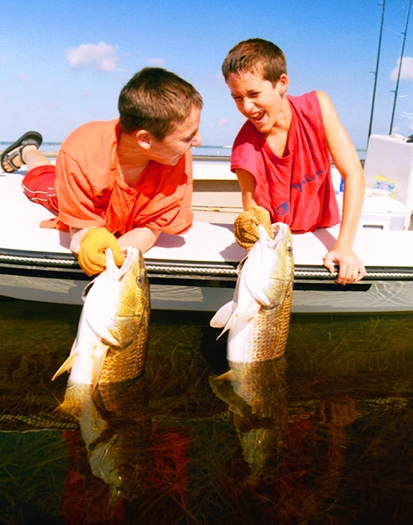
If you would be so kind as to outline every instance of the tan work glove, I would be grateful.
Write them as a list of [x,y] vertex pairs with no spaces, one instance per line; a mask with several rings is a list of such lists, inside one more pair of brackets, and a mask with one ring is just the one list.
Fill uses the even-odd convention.
[[250,206],[235,219],[234,226],[234,232],[236,240],[240,246],[248,250],[251,249],[259,237],[258,224],[262,224],[268,233],[271,239],[274,237],[271,227],[271,221],[269,212],[264,208],[260,206]]
[[80,242],[80,248],[78,256],[78,262],[84,272],[89,276],[101,273],[106,267],[106,256],[105,252],[107,248],[111,249],[113,254],[115,263],[118,267],[122,266],[125,257],[115,236],[107,230],[103,228],[90,228],[83,236]]

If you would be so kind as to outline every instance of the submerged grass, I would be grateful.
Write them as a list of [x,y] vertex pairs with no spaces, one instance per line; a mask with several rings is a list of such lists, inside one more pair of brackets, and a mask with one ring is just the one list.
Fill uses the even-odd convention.
[[[286,353],[287,369],[278,376],[281,385],[274,403],[286,404],[267,418],[252,413],[228,383],[223,385],[219,398],[210,385],[210,378],[227,371],[224,339],[216,341],[217,331],[208,327],[210,314],[185,313],[153,312],[146,375],[149,392],[148,408],[152,426],[147,445],[141,441],[126,439],[127,447],[148,447],[146,462],[123,471],[137,480],[128,500],[122,496],[110,507],[107,484],[92,474],[84,444],[73,419],[51,414],[65,392],[67,375],[52,383],[50,378],[69,353],[77,328],[81,308],[8,301],[0,302],[0,451],[0,493],[2,497],[1,523],[29,523],[29,516],[41,516],[45,523],[69,508],[78,523],[143,524],[233,524],[256,523],[284,525],[313,524],[410,524],[413,504],[413,456],[412,365],[413,316],[293,316]],[[138,409],[125,416],[122,423],[139,424]],[[137,476],[132,468],[144,468],[144,475]],[[62,428],[62,432],[53,432],[45,428]],[[137,430],[129,435],[145,436]],[[57,427],[46,427],[49,420]]]

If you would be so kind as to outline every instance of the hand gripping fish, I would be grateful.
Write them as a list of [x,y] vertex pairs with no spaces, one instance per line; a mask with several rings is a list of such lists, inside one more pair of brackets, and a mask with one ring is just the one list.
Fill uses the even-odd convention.
[[71,370],[64,401],[61,407],[77,415],[84,394],[89,394],[99,385],[118,382],[137,377],[143,373],[146,359],[149,337],[150,302],[149,285],[143,256],[137,248],[127,248],[126,258],[121,268],[116,267],[111,249],[106,250],[107,268],[84,289],[84,303],[77,334],[69,357],[56,373],[53,379],[65,371]]
[[258,225],[260,236],[245,259],[239,265],[237,283],[233,300],[222,307],[210,321],[211,327],[224,327],[223,333],[228,330],[227,357],[230,363],[248,363],[267,360],[281,357],[284,353],[288,335],[291,311],[294,268],[291,233],[288,224],[276,223],[271,226],[275,238],[270,238],[262,225]]

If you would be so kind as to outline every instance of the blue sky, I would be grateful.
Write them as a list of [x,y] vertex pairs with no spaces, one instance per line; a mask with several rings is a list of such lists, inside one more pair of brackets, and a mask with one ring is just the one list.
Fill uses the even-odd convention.
[[[236,110],[220,72],[221,63],[229,49],[240,40],[255,37],[271,40],[282,48],[287,57],[291,95],[297,95],[315,89],[325,91],[330,95],[344,124],[357,148],[366,148],[382,11],[380,0],[250,0],[112,0],[52,1],[3,0],[0,39],[0,141],[15,140],[22,132],[32,129],[40,131],[46,141],[61,141],[72,130],[86,121],[117,118],[117,99],[120,89],[135,72],[148,65],[157,65],[173,71],[194,84],[204,98],[201,132],[204,145],[231,144],[244,119]],[[396,74],[401,50],[409,0],[386,0],[382,45],[376,95],[373,133],[388,134],[393,106]],[[412,12],[405,45],[403,66],[394,121],[394,130],[406,136],[413,133],[413,46]]]

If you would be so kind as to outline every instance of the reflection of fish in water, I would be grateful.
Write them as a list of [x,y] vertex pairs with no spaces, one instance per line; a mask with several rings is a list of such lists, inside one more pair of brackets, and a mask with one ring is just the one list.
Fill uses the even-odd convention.
[[79,422],[83,440],[85,444],[92,473],[103,480],[109,486],[110,496],[110,503],[114,504],[121,493],[127,499],[132,500],[139,496],[146,473],[148,462],[148,447],[151,435],[152,427],[150,415],[148,410],[149,392],[145,376],[138,378],[110,384],[98,385],[92,396],[84,396],[79,413]]
[[239,274],[233,300],[222,307],[211,320],[211,327],[224,327],[223,333],[229,329],[227,352],[228,362],[254,362],[277,358],[284,354],[288,334],[291,310],[294,267],[291,234],[288,225],[281,223],[276,223],[271,226],[275,238],[270,238],[262,225],[258,226],[260,236],[245,259],[240,264]]
[[144,260],[140,251],[134,248],[127,248],[126,258],[121,268],[118,268],[114,262],[111,250],[106,251],[107,269],[87,286],[84,293],[85,301],[76,338],[69,357],[56,373],[53,379],[65,371],[71,370],[64,401],[60,407],[79,417],[83,396],[90,396],[96,386],[123,381],[139,376],[144,372],[149,336],[150,299],[149,287]]
[[234,363],[229,373],[210,379],[210,385],[216,396],[226,402],[232,415],[232,421],[242,449],[244,458],[251,470],[249,481],[254,484],[263,479],[276,475],[280,458],[286,445],[287,423],[288,415],[286,382],[285,378],[286,366],[286,358],[282,358],[250,363]]

